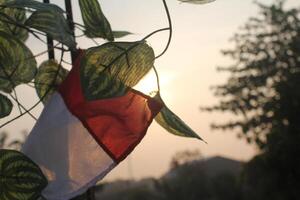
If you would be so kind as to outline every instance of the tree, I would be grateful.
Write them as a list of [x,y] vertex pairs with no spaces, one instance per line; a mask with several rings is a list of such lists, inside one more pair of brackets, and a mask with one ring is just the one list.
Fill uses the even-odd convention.
[[172,158],[170,164],[170,168],[173,169],[174,169],[186,163],[192,162],[194,160],[202,158],[202,155],[200,151],[196,149],[197,150],[190,151],[192,150],[188,150],[177,152]]
[[259,16],[251,18],[232,39],[235,45],[233,49],[223,51],[223,55],[231,57],[235,62],[230,66],[217,68],[220,71],[230,72],[230,76],[226,84],[215,87],[215,96],[222,98],[219,104],[205,109],[209,111],[215,111],[230,112],[237,116],[237,120],[221,124],[213,125],[214,128],[227,129],[240,129],[239,136],[244,137],[250,142],[255,142],[261,149],[265,149],[271,140],[273,130],[278,130],[283,135],[288,132],[299,133],[299,118],[297,114],[299,110],[300,94],[299,90],[300,62],[299,58],[300,54],[300,20],[299,18],[300,10],[295,8],[287,10],[284,9],[284,1],[276,1],[276,3],[270,6],[257,3],[260,9]]
[[246,164],[242,180],[245,199],[299,199],[300,160],[299,156],[300,148],[300,92],[299,88],[300,84],[300,8],[284,9],[284,1],[280,0],[269,6],[257,2],[260,9],[259,16],[251,18],[232,39],[236,45],[233,49],[223,51],[224,55],[232,58],[235,62],[231,66],[219,68],[220,71],[230,72],[230,77],[226,84],[215,87],[215,95],[222,98],[221,103],[205,109],[209,111],[217,111],[230,112],[238,116],[236,120],[223,124],[213,125],[214,128],[225,129],[240,129],[239,136],[246,138],[248,142],[256,144],[262,152]]

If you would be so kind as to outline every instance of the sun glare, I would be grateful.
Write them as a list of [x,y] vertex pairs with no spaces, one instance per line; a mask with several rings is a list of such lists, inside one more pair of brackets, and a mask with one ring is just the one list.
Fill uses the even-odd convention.
[[156,78],[155,74],[151,71],[135,86],[134,85],[134,89],[135,89],[147,95],[153,96],[153,93],[155,96],[155,92],[158,91],[157,81]]
[[[145,94],[153,97],[156,93],[158,90],[157,81],[156,76],[153,70],[152,70],[133,88]],[[160,76],[159,75],[160,86],[161,90],[163,87],[165,93],[169,83],[171,82],[175,75],[168,72],[168,73],[161,71],[163,72],[159,72]]]

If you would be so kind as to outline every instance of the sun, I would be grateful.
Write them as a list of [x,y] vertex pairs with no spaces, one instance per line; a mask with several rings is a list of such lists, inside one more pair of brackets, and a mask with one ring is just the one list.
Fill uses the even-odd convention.
[[[157,79],[153,69],[135,86],[133,88],[145,94],[153,97],[157,92],[158,90]],[[166,89],[171,86],[169,85],[173,78],[172,73],[167,73],[163,71],[158,74],[160,74],[159,76],[160,88],[162,88]],[[163,90],[166,91],[168,90]]]
[[151,95],[157,91],[158,91],[157,80],[155,74],[151,71],[141,80],[140,81],[135,87],[134,85],[134,89],[139,91],[147,95],[153,96]]

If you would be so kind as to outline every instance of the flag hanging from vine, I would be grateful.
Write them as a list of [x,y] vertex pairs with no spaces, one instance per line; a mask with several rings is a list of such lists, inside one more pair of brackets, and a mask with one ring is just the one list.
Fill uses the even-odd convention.
[[[155,99],[129,88],[122,82],[110,76],[110,74],[102,71],[99,75],[104,80],[119,82],[119,87],[115,88],[102,88],[102,93],[107,94],[107,90],[112,95],[107,98],[101,98],[99,94],[92,100],[88,100],[86,95],[89,94],[88,83],[82,84],[84,80],[85,72],[89,66],[85,61],[85,57],[89,55],[89,51],[86,52],[80,51],[74,66],[65,80],[60,86],[58,91],[53,93],[46,105],[40,117],[22,149],[22,152],[34,161],[42,170],[48,181],[47,187],[43,190],[42,194],[46,199],[57,200],[62,200],[69,199],[78,195],[85,191],[103,177],[129,154],[141,140],[144,136],[153,119],[163,106]],[[126,92],[120,96],[118,94],[123,92],[125,87]]]

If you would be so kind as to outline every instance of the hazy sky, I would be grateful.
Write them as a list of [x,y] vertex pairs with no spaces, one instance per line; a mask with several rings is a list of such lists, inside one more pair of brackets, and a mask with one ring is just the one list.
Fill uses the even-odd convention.
[[[244,141],[238,140],[234,132],[211,131],[209,123],[225,121],[233,117],[227,114],[200,112],[199,106],[212,105],[219,101],[213,95],[210,86],[225,82],[227,75],[215,72],[216,66],[225,66],[231,62],[220,54],[220,50],[231,46],[228,40],[249,17],[257,15],[257,9],[251,0],[218,0],[213,3],[205,5],[192,5],[181,3],[175,0],[167,0],[173,21],[173,39],[168,52],[155,63],[160,75],[162,95],[166,104],[199,134],[208,144],[192,139],[183,138],[171,135],[161,128],[154,122],[151,126],[146,136],[130,157],[130,163],[126,160],[110,173],[105,180],[129,177],[128,164],[132,169],[134,178],[141,178],[149,176],[154,176],[158,177],[168,170],[171,157],[177,152],[184,150],[193,150],[197,149],[206,157],[221,155],[242,160],[246,160],[252,157],[256,152],[255,147],[247,145]],[[114,30],[127,30],[136,34],[121,39],[132,41],[137,40],[157,29],[167,27],[167,21],[161,0],[100,0],[102,7]],[[29,117],[25,117],[4,128],[17,138],[21,130],[25,129],[30,130],[35,122]],[[18,89],[22,101],[29,107],[37,99],[35,91],[21,85]],[[167,32],[153,37],[148,41],[158,55],[167,43]],[[36,53],[46,49],[43,45],[31,39],[27,43]],[[95,44],[86,40],[80,40],[78,45],[82,48],[86,48]],[[80,22],[77,1],[73,0],[75,20]],[[289,0],[287,6],[299,6],[299,0]],[[43,106],[41,106],[33,112],[38,116]],[[38,58],[39,62],[46,59],[46,55]],[[61,4],[61,0],[53,0],[52,2]],[[268,3],[272,0],[261,0],[261,2]],[[0,120],[1,125],[4,120]]]

